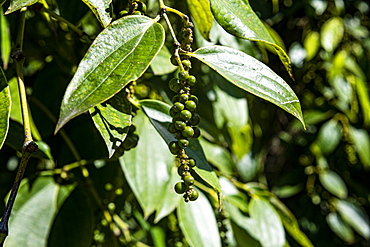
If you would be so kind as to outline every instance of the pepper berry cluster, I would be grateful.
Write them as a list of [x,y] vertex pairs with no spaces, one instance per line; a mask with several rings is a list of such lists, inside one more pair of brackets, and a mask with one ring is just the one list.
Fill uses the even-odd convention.
[[120,16],[133,15],[140,15],[145,14],[145,13],[147,9],[146,4],[142,2],[137,0],[131,0],[128,2],[128,6],[127,9],[120,12]]
[[[198,102],[198,98],[194,95],[191,94],[191,89],[196,83],[196,77],[188,73],[191,68],[191,63],[187,55],[178,56],[178,50],[184,51],[184,54],[191,51],[191,43],[193,42],[192,33],[193,24],[189,20],[187,16],[184,17],[183,40],[181,45],[175,43],[176,51],[172,61],[181,68],[177,78],[172,78],[169,82],[169,88],[173,91],[177,93],[172,99],[173,105],[170,110],[170,114],[172,118],[172,123],[169,124],[168,129],[169,132],[174,134],[177,140],[169,143],[169,149],[172,154],[177,155],[178,165],[178,173],[182,180],[182,182],[177,182],[174,188],[178,194],[184,194],[184,198],[185,202],[197,200],[199,193],[192,187],[194,183],[194,178],[191,174],[191,170],[196,166],[196,160],[187,156],[185,149],[189,144],[189,138],[198,138],[200,135],[200,131],[198,127],[196,127],[200,121],[200,117],[196,112]],[[181,64],[180,64],[176,61],[181,61]]]

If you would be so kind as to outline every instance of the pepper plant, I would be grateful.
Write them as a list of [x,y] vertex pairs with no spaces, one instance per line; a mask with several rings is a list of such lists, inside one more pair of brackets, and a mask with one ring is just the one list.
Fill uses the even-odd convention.
[[[1,3],[5,13],[1,18],[1,50],[2,60],[0,104],[0,131],[1,157],[8,170],[13,170],[16,175],[6,177],[7,188],[0,191],[4,194],[10,190],[0,223],[0,241],[6,246],[258,246],[314,245],[300,227],[295,216],[272,190],[263,174],[263,159],[253,152],[253,138],[262,132],[249,116],[249,103],[264,104],[263,112],[268,112],[269,104],[284,111],[284,117],[295,123],[294,118],[300,123],[300,132],[306,129],[299,99],[291,87],[295,82],[290,58],[278,34],[258,17],[247,0],[146,1],[130,0],[84,0],[80,1],[44,0],[9,0]],[[280,61],[279,75],[266,65],[268,56]]]

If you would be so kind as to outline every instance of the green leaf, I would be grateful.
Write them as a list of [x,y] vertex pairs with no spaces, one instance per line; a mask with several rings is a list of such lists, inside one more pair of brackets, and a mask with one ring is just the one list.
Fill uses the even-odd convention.
[[269,197],[270,202],[272,203],[276,210],[277,210],[281,220],[286,230],[290,235],[292,237],[302,246],[305,247],[312,247],[314,246],[307,236],[306,237],[305,233],[300,230],[299,225],[297,220],[293,214],[287,207],[287,206],[280,201],[277,197],[273,196],[274,197]]
[[342,134],[341,131],[341,127],[336,120],[332,119],[322,125],[318,134],[318,138],[317,141],[322,153],[327,154],[329,154],[333,152],[336,148],[340,142]]
[[0,26],[1,32],[0,36],[1,40],[0,39],[1,53],[1,58],[3,62],[3,66],[5,70],[7,69],[10,57],[11,51],[11,37],[9,28],[9,24],[6,18],[3,14],[3,10],[1,7],[0,11]]
[[65,93],[62,103],[59,120],[56,128],[56,132],[65,124],[70,120],[100,103],[104,102],[118,92],[131,81],[138,79],[145,71],[161,48],[164,42],[164,31],[162,26],[150,18],[143,16],[127,16],[114,22],[101,32],[94,41],[80,64]]
[[99,20],[103,27],[107,27],[110,23],[112,19],[112,18],[107,10],[108,10],[112,1],[113,0],[82,0],[92,11],[97,18]]
[[344,28],[343,19],[339,17],[333,17],[325,22],[322,26],[320,31],[321,37],[321,39],[320,37],[322,47],[328,52],[333,52],[342,40],[344,35]]
[[161,204],[164,199],[164,195],[167,191],[167,183],[169,182],[172,169],[174,166],[174,158],[170,153],[166,144],[161,139],[159,135],[142,111],[139,111],[133,120],[133,121],[137,127],[137,132],[140,137],[137,147],[125,153],[119,160],[125,176],[129,184],[144,212],[144,217],[148,217],[152,213],[158,208],[158,204]]
[[329,226],[336,235],[348,243],[351,244],[354,242],[354,235],[353,231],[340,217],[336,212],[330,212],[326,217],[327,222]]
[[307,53],[306,60],[307,61],[308,61],[315,57],[319,49],[320,45],[320,37],[319,33],[314,31],[310,31],[306,36],[304,40],[303,45]]
[[285,232],[282,223],[278,214],[274,208],[266,199],[255,197],[253,197],[249,205],[250,213],[251,218],[255,220],[256,228],[260,242],[263,247],[270,247],[274,246],[275,247],[284,246],[285,242]]
[[94,107],[89,110],[95,125],[98,130],[102,136],[106,144],[110,158],[121,145],[127,135],[129,127],[131,124],[132,115],[131,114],[131,105],[128,100],[125,92],[121,91],[109,100]]
[[[167,126],[171,123],[172,119],[169,113],[170,106],[160,101],[152,100],[141,100],[140,103],[145,113],[149,118],[151,122],[156,129],[160,134],[167,144],[175,140],[175,136],[167,130]],[[196,159],[197,164],[194,170],[200,178],[214,189],[217,193],[221,193],[218,177],[208,163],[201,146],[198,140],[194,139],[190,139],[190,143],[186,150],[187,155],[192,158]]]
[[69,194],[71,189],[65,186],[61,186],[55,183],[53,177],[38,177],[32,184],[28,183],[28,180],[24,180],[21,185],[12,212],[12,217],[10,217],[9,234],[5,246],[47,246],[47,238],[49,233],[55,216],[60,205]]
[[2,69],[0,67],[0,103],[1,101],[0,108],[0,149],[1,149],[5,141],[9,128],[9,122],[11,107],[11,100],[10,93],[6,78]]
[[6,15],[13,12],[18,10],[24,7],[27,7],[32,5],[38,2],[38,0],[12,0],[11,2],[10,0],[10,5],[5,14]]
[[201,48],[192,53],[189,53],[189,55],[198,59],[209,66],[229,81],[240,88],[255,95],[273,103],[290,113],[300,120],[304,126],[303,118],[299,101],[296,95],[286,82],[276,74],[267,66],[254,58],[240,51],[231,48],[219,46],[210,46]]
[[213,21],[213,15],[211,11],[210,5],[210,1],[208,0],[187,0],[189,10],[197,28],[202,35],[206,40],[210,41],[210,31],[212,27]]
[[150,66],[155,76],[156,75],[163,75],[171,73],[177,69],[177,66],[172,65],[171,61],[170,63],[171,55],[171,54],[166,46],[162,46],[162,47],[158,54],[154,59]]
[[240,38],[261,42],[270,46],[275,50],[286,69],[293,79],[291,64],[289,57],[284,50],[284,49],[277,45],[275,41],[271,36],[267,29],[254,12],[249,4],[248,0],[211,0],[211,8],[214,15],[217,21],[227,32]]
[[221,244],[215,216],[211,205],[205,196],[205,195],[199,192],[199,197],[196,201],[188,203],[181,201],[177,210],[179,225],[186,239],[190,246],[195,247],[205,247],[209,246],[216,247],[221,246]]
[[355,147],[355,149],[365,169],[370,169],[370,156],[369,152],[370,148],[370,139],[369,134],[366,130],[358,129],[351,127],[349,130],[350,135]]
[[77,187],[68,197],[60,207],[52,225],[48,238],[48,246],[53,247],[63,247],[68,246],[68,247],[91,246],[95,227],[95,210],[85,192],[81,191],[81,188]]
[[369,240],[370,238],[370,231],[369,220],[368,216],[363,208],[354,204],[354,203],[343,200],[335,199],[334,201],[334,205],[344,222],[348,224],[350,226],[358,233],[366,239]]
[[324,188],[334,195],[340,198],[346,198],[348,193],[348,191],[345,183],[339,175],[333,171],[329,170],[321,173],[319,173],[319,177],[320,181]]
[[355,77],[356,93],[357,91],[359,101],[361,106],[362,111],[364,120],[364,125],[366,126],[370,126],[370,102],[369,91],[366,86],[366,83],[361,79],[357,77]]

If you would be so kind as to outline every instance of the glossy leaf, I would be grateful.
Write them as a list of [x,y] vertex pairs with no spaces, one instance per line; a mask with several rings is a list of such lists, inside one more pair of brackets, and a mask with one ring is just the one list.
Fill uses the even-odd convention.
[[[170,133],[167,129],[168,124],[171,123],[172,119],[169,114],[170,106],[162,102],[153,100],[141,100],[140,103],[145,113],[149,118],[151,122],[156,129],[160,134],[167,144],[175,139],[174,135]],[[198,140],[190,139],[190,143],[186,150],[187,155],[196,159],[197,164],[194,170],[200,177],[218,193],[220,193],[220,186],[218,178],[213,170],[209,165],[201,147]]]
[[162,46],[161,50],[159,52],[155,58],[154,58],[152,63],[150,65],[154,75],[163,75],[171,73],[177,69],[177,66],[175,66],[171,63],[170,58],[171,60],[171,54],[166,46]]
[[10,0],[10,5],[5,14],[8,14],[18,10],[24,7],[27,7],[32,5],[38,2],[38,0],[12,0],[11,2]]
[[229,81],[240,88],[255,95],[273,103],[290,113],[300,120],[304,126],[303,118],[299,101],[296,95],[286,82],[272,71],[269,67],[252,57],[240,51],[231,48],[219,46],[202,47],[189,55],[198,59],[209,66]]
[[326,217],[327,222],[329,226],[336,235],[345,241],[350,244],[354,242],[354,235],[353,231],[340,217],[336,212],[330,212]]
[[3,62],[3,66],[4,70],[6,70],[8,66],[9,61],[11,52],[11,37],[9,28],[9,24],[6,18],[3,14],[3,10],[1,7],[0,12],[0,34],[1,58]]
[[108,10],[112,1],[113,0],[82,0],[92,11],[97,18],[99,20],[103,27],[107,27],[110,23],[112,19],[109,12],[107,12],[107,8]]
[[137,132],[140,137],[137,147],[127,152],[119,158],[119,160],[125,176],[131,188],[144,211],[144,217],[147,217],[155,211],[164,198],[164,193],[167,192],[167,183],[169,182],[172,169],[174,165],[174,158],[170,153],[166,144],[161,139],[159,135],[143,112],[139,111],[133,120],[137,128]]
[[251,218],[255,220],[256,228],[260,242],[263,247],[268,247],[272,246],[276,247],[280,246],[284,246],[285,242],[285,232],[282,223],[278,214],[274,208],[266,199],[255,197],[253,197],[249,205],[250,213]]
[[370,148],[370,140],[369,133],[366,131],[361,129],[357,129],[353,127],[352,126],[349,130],[350,135],[355,147],[355,149],[365,169],[370,169],[370,156],[369,152]]
[[320,38],[322,47],[327,51],[332,53],[342,40],[344,33],[344,26],[343,21],[344,20],[339,17],[333,17],[325,22],[322,26],[320,32],[321,37]]
[[11,100],[10,93],[6,78],[2,69],[0,67],[0,103],[1,101],[0,108],[0,149],[1,149],[5,141],[9,128],[9,121],[11,106]]
[[319,178],[321,183],[326,190],[327,190],[331,193],[339,198],[346,198],[348,193],[348,191],[345,183],[339,175],[333,171],[328,170],[330,171],[326,171],[319,174]]
[[31,242],[33,246],[47,246],[47,237],[50,231],[54,217],[58,211],[58,208],[68,195],[71,190],[67,187],[63,187],[55,183],[53,177],[40,177],[32,183],[32,187],[26,180],[22,182],[12,212],[12,216],[10,219],[9,229],[10,227],[9,235],[4,246],[29,246]]
[[286,230],[290,235],[292,237],[302,246],[305,247],[312,247],[314,246],[310,240],[304,232],[300,230],[298,222],[296,218],[292,212],[288,209],[286,205],[281,202],[277,197],[273,196],[274,197],[269,197],[269,201],[270,201],[277,211],[284,226]]
[[348,224],[350,226],[358,233],[366,239],[370,239],[370,229],[369,218],[364,209],[354,204],[354,203],[343,200],[335,199],[334,204],[336,208],[344,222]]
[[339,123],[335,120],[332,119],[322,125],[318,134],[318,144],[323,154],[329,154],[333,152],[336,148],[340,142],[342,134],[341,131],[341,127]]
[[66,123],[71,119],[90,109],[96,105],[105,101],[110,98],[119,91],[131,81],[138,79],[145,71],[161,48],[164,41],[164,31],[162,26],[150,18],[143,16],[127,16],[114,22],[101,32],[95,40],[82,60],[76,72],[65,93],[62,103],[59,120],[56,128],[56,132]]
[[48,239],[48,246],[53,247],[63,247],[68,246],[68,247],[91,246],[93,238],[95,225],[95,212],[93,206],[90,201],[85,192],[83,192],[78,186],[68,197],[60,207],[51,227]]
[[275,50],[286,69],[293,79],[291,64],[289,57],[282,47],[277,45],[264,25],[259,19],[252,9],[247,0],[211,0],[211,8],[215,18],[220,25],[228,32],[240,38],[261,42],[270,46]]
[[190,203],[186,203],[183,201],[181,201],[177,210],[179,225],[186,239],[190,246],[195,247],[206,247],[210,246],[215,247],[221,247],[221,243],[218,230],[217,225],[216,219],[211,205],[205,196],[200,192],[199,198],[195,201]]
[[202,35],[206,40],[210,41],[210,32],[212,27],[213,21],[213,17],[210,6],[210,1],[208,0],[187,0],[189,10],[197,28]]
[[107,101],[94,107],[89,110],[95,125],[98,130],[102,136],[106,144],[110,158],[114,153],[119,148],[126,137],[129,127],[131,124],[132,115],[131,114],[131,105],[127,98],[126,93],[121,91],[113,97]]

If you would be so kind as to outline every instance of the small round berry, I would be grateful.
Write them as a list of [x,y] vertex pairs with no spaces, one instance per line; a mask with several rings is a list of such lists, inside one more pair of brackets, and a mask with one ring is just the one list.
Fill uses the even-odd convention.
[[194,86],[196,83],[196,77],[192,75],[191,74],[187,80],[188,85],[190,86]]
[[185,139],[179,139],[178,142],[178,146],[181,148],[186,148],[189,144],[189,140]]
[[182,111],[182,109],[183,111],[185,106],[181,103],[179,102],[176,102],[175,104],[174,102],[173,108],[178,112]]
[[183,60],[181,61],[184,66],[188,68],[191,68],[191,62],[188,60]]
[[201,132],[199,128],[197,127],[193,127],[194,132],[194,136],[193,134],[192,138],[198,138],[201,134]]
[[170,123],[168,126],[168,128],[167,128],[169,132],[173,134],[177,132],[177,130],[174,123]]
[[174,188],[176,192],[176,193],[181,194],[182,194],[186,191],[187,187],[183,182],[180,182],[176,183]]
[[186,185],[189,186],[194,184],[194,177],[190,175],[188,175],[184,177],[183,180]]
[[196,160],[192,158],[189,158],[188,162],[189,160],[189,166],[193,168],[194,167],[196,166]]
[[188,110],[182,110],[180,113],[179,117],[183,120],[186,121],[190,120],[192,116],[192,113]]
[[189,97],[190,98],[188,99],[194,101],[198,106],[198,98],[194,95],[192,95]]
[[189,121],[189,123],[193,126],[198,125],[200,122],[200,117],[199,115],[195,113]]
[[174,103],[179,101],[179,95],[175,95],[172,99],[173,104]]
[[183,71],[179,73],[179,79],[182,80],[187,80],[189,78],[189,74],[188,71]]
[[179,150],[180,152],[180,147],[179,147],[177,142],[175,141],[171,141],[173,142],[170,142],[168,146],[169,146],[169,149],[171,153],[175,155],[178,154]]
[[176,129],[182,131],[180,130],[184,130],[186,127],[186,123],[182,121],[176,121],[175,124],[174,123]]
[[193,111],[195,110],[197,105],[196,104],[194,101],[190,100],[186,101],[185,105],[186,109],[190,110],[188,111]]
[[173,118],[177,118],[179,116],[179,112],[177,112],[172,106],[170,109],[170,116]]
[[198,190],[197,192],[195,189],[192,189],[192,190],[189,196],[190,201],[195,201],[199,196]]
[[194,134],[194,131],[192,127],[190,126],[186,126],[182,131],[182,135],[187,138],[191,138]]
[[178,101],[182,103],[184,103],[189,100],[189,95],[185,93],[184,93],[179,96],[179,100]]
[[172,92],[177,92],[181,89],[181,85],[179,80],[175,78],[172,78],[169,82],[169,86],[170,90],[174,91]]

